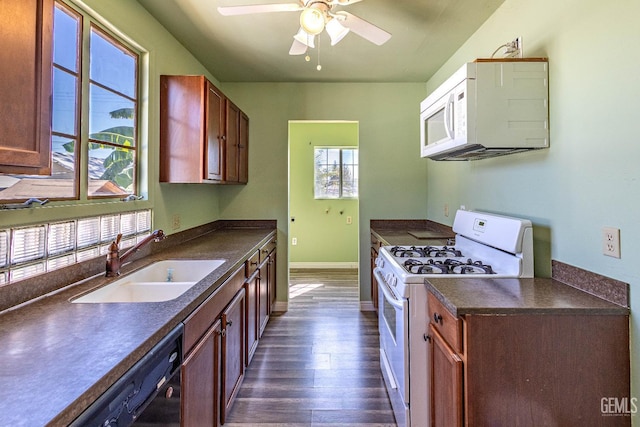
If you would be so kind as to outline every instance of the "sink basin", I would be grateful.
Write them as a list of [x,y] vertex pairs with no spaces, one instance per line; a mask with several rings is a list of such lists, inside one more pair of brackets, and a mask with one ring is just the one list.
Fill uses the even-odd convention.
[[167,301],[177,298],[214,270],[222,265],[226,260],[166,260],[157,262],[125,276],[105,286],[74,300],[73,303],[97,303],[120,302],[158,302]]

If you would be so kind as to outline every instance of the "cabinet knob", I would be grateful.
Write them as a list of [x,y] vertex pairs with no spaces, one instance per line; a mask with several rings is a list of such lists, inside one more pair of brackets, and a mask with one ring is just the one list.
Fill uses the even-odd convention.
[[232,326],[233,322],[234,321],[228,321],[226,325],[228,327]]
[[173,387],[170,386],[166,389],[165,394],[165,398],[169,399],[170,398],[173,396],[174,391]]
[[437,323],[441,323],[442,325],[442,316],[440,314],[436,313],[434,313],[433,319],[434,317],[434,321],[437,325]]
[[431,336],[427,334],[424,334],[423,337],[426,342],[431,342]]

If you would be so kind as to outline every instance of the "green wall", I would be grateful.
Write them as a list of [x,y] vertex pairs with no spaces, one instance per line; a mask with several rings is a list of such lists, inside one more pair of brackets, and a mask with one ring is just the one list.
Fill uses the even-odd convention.
[[[498,46],[522,35],[526,56],[548,56],[550,73],[550,149],[469,163],[428,162],[428,217],[446,223],[452,220],[443,216],[443,204],[456,205],[463,204],[470,208],[490,210],[532,218],[537,242],[536,270],[546,270],[550,258],[630,283],[631,305],[632,396],[640,398],[640,264],[640,167],[640,58],[637,47],[640,36],[640,2],[636,0],[605,2],[598,0],[506,0],[499,10],[468,40],[426,84],[430,92],[464,62],[488,55]],[[605,256],[601,252],[601,233],[603,225],[621,229],[621,260]],[[632,424],[640,426],[640,415],[634,415]]]
[[[369,254],[369,220],[384,218],[425,218],[427,209],[426,200],[426,162],[419,157],[419,103],[426,94],[423,83],[226,83],[221,87],[250,117],[250,134],[249,185],[243,188],[225,187],[220,189],[219,205],[222,218],[259,217],[277,218],[280,233],[278,246],[279,258],[288,259],[286,243],[290,238],[288,231],[288,128],[290,120],[306,120],[321,121],[342,120],[359,122],[359,154],[360,172],[359,205],[360,220],[359,227],[360,254]],[[360,296],[362,301],[370,301],[369,260],[367,256],[360,256]],[[287,292],[286,283],[287,278],[286,263],[279,263],[279,301],[285,301]]]
[[[358,147],[358,124],[354,122],[290,122],[289,129],[289,215],[296,220],[289,223],[289,263],[318,264],[325,266],[358,265],[358,199],[325,199],[315,200],[314,195],[314,150],[317,146]],[[347,223],[346,216],[352,217],[352,224]],[[292,238],[297,238],[297,245],[292,245]]]

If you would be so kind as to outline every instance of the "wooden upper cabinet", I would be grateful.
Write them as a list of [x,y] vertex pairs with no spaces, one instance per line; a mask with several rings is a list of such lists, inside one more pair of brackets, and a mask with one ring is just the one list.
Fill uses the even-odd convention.
[[53,0],[1,0],[0,5],[0,37],[2,44],[0,51],[0,62],[3,68],[2,77],[0,81],[0,168],[0,173],[21,173],[49,175],[51,171],[51,156],[50,151],[52,70]]
[[225,123],[225,109],[226,99],[222,93],[217,88],[207,81],[207,104],[208,108],[207,113],[206,131],[207,141],[207,149],[208,153],[206,157],[208,178],[213,180],[222,181],[225,177],[224,163],[226,146]]
[[240,111],[239,124],[238,160],[238,183],[248,183],[248,159],[249,137],[249,118],[244,112]]
[[[160,181],[180,183],[246,183],[247,172],[239,164],[240,158],[239,149],[241,134],[241,118],[243,114],[224,94],[203,76],[161,76],[160,111]],[[241,136],[248,135],[248,118],[247,124]],[[247,164],[247,155],[243,154],[243,162]],[[248,138],[243,146],[248,146]],[[241,173],[246,179],[241,180]]]
[[228,99],[226,105],[226,163],[227,167],[226,174],[226,181],[231,182],[238,182],[238,152],[240,127],[239,127],[240,109]]

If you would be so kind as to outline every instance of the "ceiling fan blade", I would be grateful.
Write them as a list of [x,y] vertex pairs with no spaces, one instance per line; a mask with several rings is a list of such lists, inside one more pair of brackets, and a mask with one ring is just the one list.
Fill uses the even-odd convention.
[[282,12],[299,11],[304,8],[298,3],[283,3],[281,4],[271,4],[249,5],[234,6],[218,7],[217,9],[220,14],[224,16],[230,16],[251,14],[275,12]]
[[307,45],[295,39],[294,40],[289,51],[289,55],[301,55],[306,53],[307,49]]
[[360,2],[361,0],[333,0],[332,4],[335,5],[341,6],[345,6]]
[[365,20],[345,11],[339,11],[335,13],[339,18],[339,20],[343,26],[349,29],[356,34],[377,45],[382,45],[390,39],[392,35],[386,31]]

